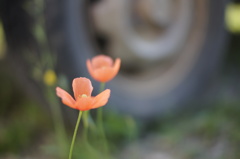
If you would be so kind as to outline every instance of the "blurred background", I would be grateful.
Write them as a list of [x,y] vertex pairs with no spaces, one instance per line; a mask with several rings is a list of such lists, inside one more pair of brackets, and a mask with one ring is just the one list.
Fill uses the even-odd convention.
[[[119,57],[123,60],[121,69],[117,77],[106,85],[112,92],[109,103],[104,109],[104,125],[113,157],[121,159],[212,159],[239,159],[240,127],[240,83],[240,0],[234,0],[70,0],[66,1],[62,0],[0,0],[0,126],[0,158],[4,159],[37,158],[60,158],[59,142],[68,143],[58,130],[65,129],[66,140],[70,139],[77,116],[77,112],[61,104],[55,93],[55,87],[59,86],[71,93],[71,83],[73,78],[81,76],[91,78],[86,69],[86,60],[98,54],[105,54],[114,58]],[[80,142],[74,158],[91,158],[82,148]],[[100,84],[92,80],[96,95]],[[92,111],[93,119],[96,111]]]

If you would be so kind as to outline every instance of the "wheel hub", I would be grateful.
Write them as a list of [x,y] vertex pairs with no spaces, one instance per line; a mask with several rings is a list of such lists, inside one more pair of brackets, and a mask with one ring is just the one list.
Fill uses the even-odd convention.
[[[104,0],[106,1],[101,1],[94,6],[92,11],[94,19],[94,23],[97,29],[111,39],[111,43],[109,44],[107,52],[113,56],[120,57],[126,65],[133,65],[141,67],[146,64],[166,59],[178,54],[178,50],[183,46],[190,26],[191,17],[192,9],[193,0],[122,0]],[[138,65],[140,61],[141,65]]]

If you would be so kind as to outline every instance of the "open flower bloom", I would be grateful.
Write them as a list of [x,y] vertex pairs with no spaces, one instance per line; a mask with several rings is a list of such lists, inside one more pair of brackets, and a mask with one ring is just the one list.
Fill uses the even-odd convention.
[[119,72],[121,61],[119,58],[116,59],[114,63],[113,62],[112,58],[108,57],[110,56],[103,55],[99,55],[92,58],[91,62],[88,58],[87,63],[87,67],[90,74],[94,79],[100,82],[107,82],[113,79],[117,74]]
[[72,83],[73,90],[75,99],[68,93],[64,90],[58,87],[56,89],[57,96],[59,96],[62,100],[63,104],[64,104],[72,108],[77,109],[81,111],[84,111],[97,108],[103,106],[107,103],[110,96],[110,91],[111,90],[107,89],[99,94],[95,97],[92,97],[91,95],[93,88],[90,80],[86,78],[82,77],[78,78],[75,78]]

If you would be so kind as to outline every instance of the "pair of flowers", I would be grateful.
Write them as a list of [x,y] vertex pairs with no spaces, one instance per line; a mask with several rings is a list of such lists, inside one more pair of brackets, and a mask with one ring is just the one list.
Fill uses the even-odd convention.
[[[75,78],[72,83],[73,90],[74,94],[74,98],[68,93],[64,90],[59,87],[56,88],[57,97],[58,95],[62,100],[63,104],[64,104],[72,108],[77,109],[81,111],[84,111],[97,108],[106,105],[110,96],[110,90],[108,89],[105,90],[99,94],[95,97],[92,97],[91,94],[93,89],[92,84],[90,80],[84,77],[79,77],[81,78]],[[100,82],[107,82],[113,79],[117,74],[120,68],[121,61],[118,57],[113,63],[113,61],[110,57],[103,55],[98,55],[90,60],[88,59],[86,64],[89,72],[92,77],[96,80]]]

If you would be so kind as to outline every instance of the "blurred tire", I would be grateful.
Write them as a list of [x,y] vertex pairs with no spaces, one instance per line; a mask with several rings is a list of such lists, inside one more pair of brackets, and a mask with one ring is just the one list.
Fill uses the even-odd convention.
[[[223,57],[224,49],[226,45],[228,37],[224,27],[224,13],[227,0],[212,0],[207,2],[202,6],[205,6],[206,15],[204,24],[200,30],[201,37],[197,44],[198,46],[188,55],[195,54],[194,59],[184,73],[181,74],[181,78],[164,91],[159,85],[157,80],[152,81],[151,79],[127,78],[124,70],[120,72],[119,76],[107,85],[112,89],[111,103],[114,103],[113,107],[123,112],[142,118],[152,118],[163,115],[165,113],[175,110],[180,107],[192,98],[196,97],[199,93],[214,76],[219,68],[221,67],[221,63],[224,59]],[[48,0],[46,3],[46,10],[45,14],[46,20],[46,24],[51,47],[57,54],[58,58],[58,71],[67,75],[71,79],[75,77],[82,76],[89,77],[85,64],[85,60],[97,54],[95,47],[97,45],[93,43],[91,34],[88,33],[89,29],[88,13],[86,2],[83,0],[70,0],[66,1],[62,0]],[[202,12],[195,15],[200,16],[205,13]],[[152,87],[144,87],[149,84]],[[191,37],[189,41],[195,38]],[[186,43],[186,49],[189,43]]]

